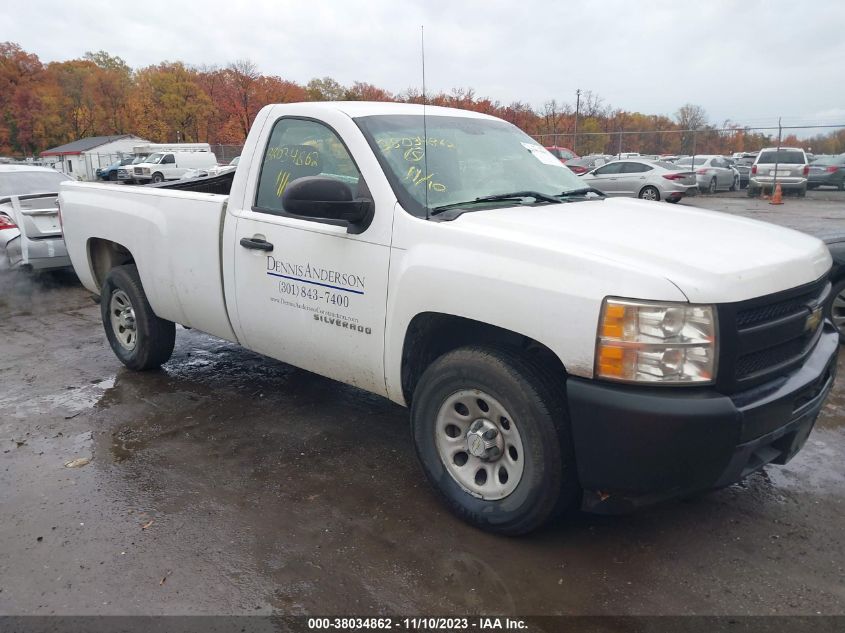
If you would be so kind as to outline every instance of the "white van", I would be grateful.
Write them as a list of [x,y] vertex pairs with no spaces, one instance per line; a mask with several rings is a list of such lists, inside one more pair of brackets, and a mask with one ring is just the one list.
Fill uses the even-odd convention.
[[207,169],[217,166],[217,160],[215,154],[206,150],[197,151],[174,151],[156,152],[148,156],[144,161],[133,166],[132,178],[137,181],[143,182],[161,182],[165,180],[176,180],[182,177],[185,172],[190,169]]

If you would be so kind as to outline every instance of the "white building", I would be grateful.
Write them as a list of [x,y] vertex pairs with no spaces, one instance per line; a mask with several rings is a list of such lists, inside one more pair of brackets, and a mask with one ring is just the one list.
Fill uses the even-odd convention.
[[55,168],[77,179],[91,181],[96,180],[96,169],[104,168],[123,157],[132,155],[134,146],[150,142],[145,139],[132,135],[117,135],[115,136],[101,136],[85,138],[41,152],[41,156],[45,163],[50,164]]

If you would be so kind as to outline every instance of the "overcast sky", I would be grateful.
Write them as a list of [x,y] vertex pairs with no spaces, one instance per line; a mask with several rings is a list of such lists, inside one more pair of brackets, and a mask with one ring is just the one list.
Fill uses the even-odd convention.
[[5,0],[0,8],[0,40],[14,41],[46,62],[80,57],[87,51],[104,50],[124,58],[133,68],[175,59],[194,65],[224,65],[240,57],[255,61],[262,72],[301,82],[328,75],[345,84],[359,79],[396,92],[421,84],[420,25],[425,25],[427,86],[430,92],[464,86],[504,103],[523,99],[539,109],[548,99],[574,103],[575,88],[594,91],[616,108],[670,116],[686,101],[704,106],[712,123],[727,119],[747,125],[774,125],[781,114],[785,124],[845,124],[845,3],[841,0],[698,0],[592,0],[588,2],[520,0],[440,0],[409,2],[398,0],[316,0],[308,3],[273,0],[135,1],[86,0],[25,2]]

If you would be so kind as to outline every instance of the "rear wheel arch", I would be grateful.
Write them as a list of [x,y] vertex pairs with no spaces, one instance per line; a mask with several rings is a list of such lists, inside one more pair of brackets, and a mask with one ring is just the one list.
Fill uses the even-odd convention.
[[88,242],[88,256],[94,280],[98,289],[102,288],[107,275],[114,267],[135,263],[134,257],[128,248],[116,242],[100,238],[91,238]]
[[567,372],[562,361],[551,349],[532,338],[504,328],[468,318],[437,312],[425,312],[415,315],[406,329],[401,358],[401,384],[404,400],[410,407],[417,383],[428,366],[444,354],[463,347],[474,345],[493,345],[522,354],[538,363],[551,375],[558,375],[563,383]]

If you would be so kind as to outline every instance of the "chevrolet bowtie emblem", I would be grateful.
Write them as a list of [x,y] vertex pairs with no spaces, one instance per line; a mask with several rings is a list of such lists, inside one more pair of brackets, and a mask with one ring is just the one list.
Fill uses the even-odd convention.
[[805,331],[811,332],[815,332],[822,320],[823,316],[822,307],[820,306],[812,310],[811,314],[807,318],[805,325]]

